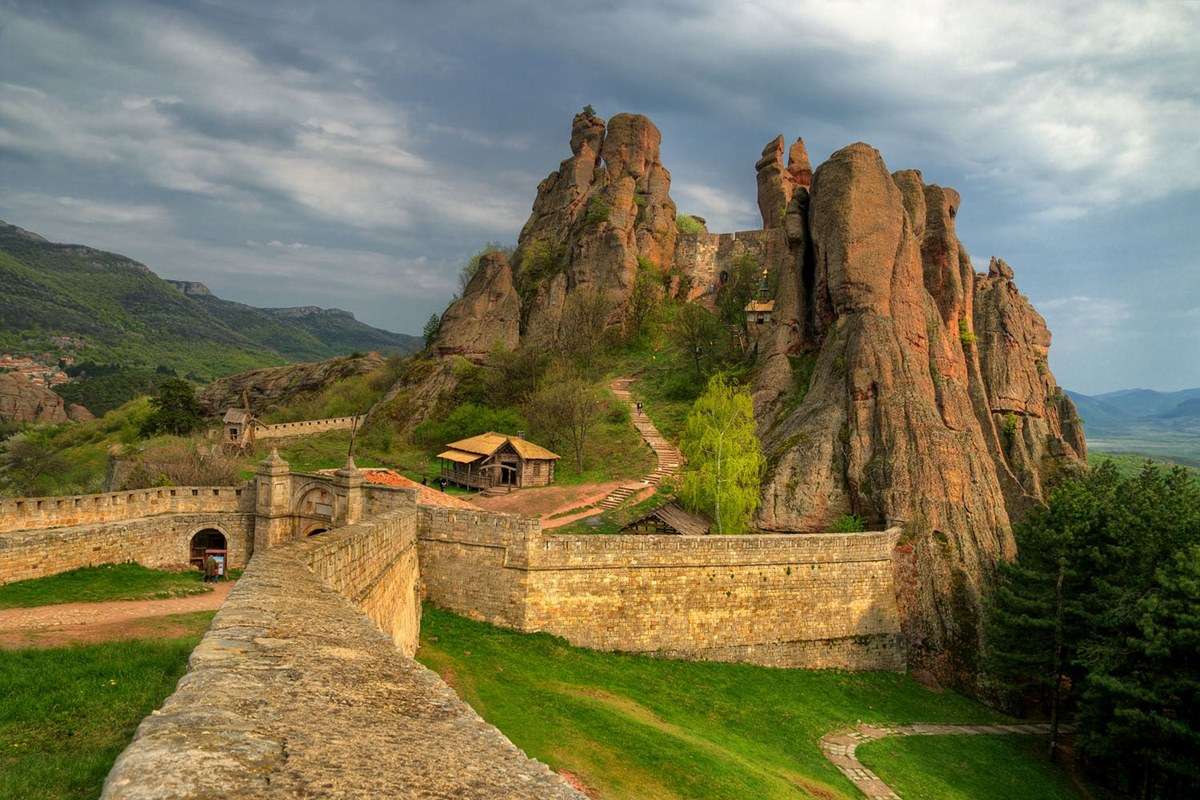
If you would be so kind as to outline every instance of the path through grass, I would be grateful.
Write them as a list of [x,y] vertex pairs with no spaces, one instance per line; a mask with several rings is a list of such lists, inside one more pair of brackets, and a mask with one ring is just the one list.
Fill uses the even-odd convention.
[[955,736],[902,736],[885,738],[859,746],[856,753],[860,761],[891,786],[901,797],[935,800],[1076,800],[1080,797],[1066,772],[1051,764],[1046,757],[1046,737],[1019,735],[959,735]]
[[121,563],[82,568],[42,578],[14,582],[0,586],[0,608],[32,607],[63,603],[123,600],[163,599],[209,592],[212,588],[203,582],[201,573],[197,570],[178,572],[150,569],[135,563]]
[[131,738],[140,720],[160,705],[185,671],[187,659],[214,612],[187,615],[190,635],[166,640],[135,640],[65,648],[0,651],[0,797],[28,800],[72,800],[97,797],[110,766]]
[[[471,705],[526,752],[558,769],[576,774],[602,798],[708,798],[729,800],[809,797],[824,800],[858,797],[855,788],[822,756],[817,742],[823,733],[861,721],[884,723],[940,722],[969,723],[1003,721],[995,712],[952,692],[934,693],[899,674],[767,669],[748,665],[676,661],[591,651],[572,647],[553,636],[506,631],[427,606],[423,617],[422,646],[417,658],[444,676]],[[1007,769],[1002,762],[980,768]]]

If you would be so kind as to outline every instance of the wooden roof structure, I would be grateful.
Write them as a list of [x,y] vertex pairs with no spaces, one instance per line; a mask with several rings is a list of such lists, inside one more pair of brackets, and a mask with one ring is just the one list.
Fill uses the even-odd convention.
[[251,412],[243,408],[229,408],[225,413],[223,417],[223,422],[227,424],[248,424],[252,419]]
[[748,313],[769,313],[773,312],[775,301],[771,300],[761,301],[763,300],[753,300],[746,305],[744,310]]
[[650,511],[626,525],[624,529],[654,527],[659,532],[683,535],[708,535],[712,526],[706,518],[683,509],[677,502],[673,501]]
[[459,463],[470,463],[492,455],[504,445],[508,443],[523,460],[559,460],[560,456],[545,448],[519,437],[492,432],[489,432],[450,443],[445,450],[436,457]]

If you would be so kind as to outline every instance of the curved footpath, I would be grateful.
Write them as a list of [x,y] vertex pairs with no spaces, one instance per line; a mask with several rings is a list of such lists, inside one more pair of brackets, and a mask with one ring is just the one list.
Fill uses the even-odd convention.
[[[839,769],[869,800],[901,800],[900,796],[880,778],[860,762],[856,756],[856,748],[861,744],[892,736],[977,735],[1019,734],[1030,735],[1047,735],[1050,731],[1050,723],[1033,723],[1035,724],[977,725],[917,724],[896,726],[880,726],[861,724],[850,730],[836,731],[821,737],[820,748],[825,757]],[[1065,727],[1059,730],[1067,731]]]

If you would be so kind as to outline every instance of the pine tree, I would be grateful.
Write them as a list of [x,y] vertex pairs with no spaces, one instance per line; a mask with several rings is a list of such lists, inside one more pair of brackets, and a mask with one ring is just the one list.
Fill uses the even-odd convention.
[[756,433],[752,402],[748,392],[730,383],[720,373],[711,378],[704,393],[697,400],[688,416],[680,444],[686,461],[679,495],[687,508],[706,514],[713,520],[717,533],[736,534],[744,531],[759,502],[760,481],[765,463]]

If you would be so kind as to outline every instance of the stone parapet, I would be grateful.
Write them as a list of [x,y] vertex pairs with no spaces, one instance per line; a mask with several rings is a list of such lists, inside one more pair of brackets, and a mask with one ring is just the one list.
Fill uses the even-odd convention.
[[145,719],[107,777],[102,800],[197,800],[228,796],[247,800],[306,797],[366,798],[463,798],[469,800],[585,800],[542,763],[526,756],[457,697],[437,675],[403,654],[353,602],[310,571],[305,561],[313,552],[335,553],[341,543],[328,550],[291,543],[257,553],[191,657],[188,672],[161,708]]
[[251,484],[241,486],[163,487],[87,495],[0,499],[0,532],[70,526],[131,519],[160,514],[253,511],[254,490]]

